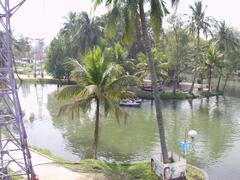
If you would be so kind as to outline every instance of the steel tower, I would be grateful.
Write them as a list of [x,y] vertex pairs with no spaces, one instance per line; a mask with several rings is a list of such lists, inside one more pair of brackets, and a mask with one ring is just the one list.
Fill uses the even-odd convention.
[[27,142],[27,137],[25,129],[22,118],[22,112],[18,96],[16,80],[14,79],[12,44],[12,35],[11,30],[10,19],[12,16],[20,7],[26,0],[23,0],[17,4],[10,7],[9,0],[0,0],[0,179],[6,180],[10,180],[14,176],[19,176],[23,175],[29,180],[33,180],[36,178],[33,169],[31,161],[31,157]]

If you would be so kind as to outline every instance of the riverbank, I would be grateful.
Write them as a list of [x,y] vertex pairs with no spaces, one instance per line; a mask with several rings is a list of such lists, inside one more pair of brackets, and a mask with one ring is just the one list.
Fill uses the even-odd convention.
[[[196,92],[192,93],[182,92],[176,92],[175,94],[170,90],[166,90],[168,91],[162,92],[160,94],[160,98],[164,100],[170,100],[168,99],[178,100],[191,99],[202,98],[215,96],[220,95],[222,95],[222,93],[210,92]],[[131,90],[132,91],[136,94],[137,97],[144,99],[151,100],[153,99],[153,95],[152,92],[142,90],[141,88],[136,87],[132,87]]]
[[[110,180],[115,179],[128,179],[126,180],[137,179],[157,180],[160,178],[154,174],[151,170],[151,165],[150,161],[144,162],[140,162],[128,164],[114,163],[108,163],[97,160],[93,160],[87,159],[88,160],[83,160],[76,164],[65,164],[64,166],[69,168],[74,171],[79,172],[90,172],[96,174],[101,174],[101,177],[103,177]],[[204,180],[204,174],[200,171],[196,169],[192,166],[188,166],[187,169],[187,179],[190,180]]]
[[[90,159],[81,160],[81,161],[77,163],[73,163],[66,161],[61,158],[57,157],[54,155],[49,151],[44,149],[34,148],[34,152],[38,152],[54,161],[56,165],[62,166],[69,169],[74,172],[81,174],[88,174],[90,180],[93,176],[95,180],[101,180],[124,179],[128,180],[137,179],[141,179],[156,180],[160,179],[151,171],[151,166],[150,161],[146,161],[133,163],[124,164],[126,163],[108,163],[103,161]],[[194,166],[189,165],[187,168],[187,179],[190,180],[204,180],[205,178],[203,173],[199,169],[194,167]]]
[[[198,98],[209,97],[219,95],[221,95],[221,93],[209,93],[205,92],[205,93],[196,92],[191,94],[184,92],[176,92],[175,94],[170,91],[172,90],[166,90],[165,92],[161,92],[160,98],[164,100],[173,99],[177,100],[192,99]],[[62,85],[68,84],[70,83],[66,81],[68,80],[63,80],[55,79],[49,76],[48,78],[48,76],[44,78],[37,78],[29,77],[21,75],[20,78],[21,79],[16,78],[18,82],[21,81],[21,82],[42,84],[56,84],[61,86]],[[134,86],[129,89],[132,91],[136,94],[136,96],[143,99],[152,100],[153,98],[152,92],[148,91],[145,91],[138,87]]]

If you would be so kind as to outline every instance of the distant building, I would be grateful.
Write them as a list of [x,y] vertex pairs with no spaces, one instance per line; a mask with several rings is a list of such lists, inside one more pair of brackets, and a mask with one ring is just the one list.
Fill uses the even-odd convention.
[[33,63],[32,59],[28,58],[22,58],[20,61],[21,64],[28,64]]

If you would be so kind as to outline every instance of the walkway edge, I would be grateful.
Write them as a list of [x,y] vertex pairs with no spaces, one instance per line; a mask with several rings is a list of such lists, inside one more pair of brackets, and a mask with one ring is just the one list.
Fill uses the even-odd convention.
[[198,170],[204,174],[204,179],[206,180],[210,180],[209,177],[208,173],[202,169],[197,167],[190,164],[187,165],[190,166]]

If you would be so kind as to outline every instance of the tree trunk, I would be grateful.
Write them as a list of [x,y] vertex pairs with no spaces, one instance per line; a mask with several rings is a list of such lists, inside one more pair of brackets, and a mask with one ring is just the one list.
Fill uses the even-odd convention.
[[173,94],[175,97],[176,94],[177,84],[176,80],[174,80],[173,85]]
[[169,163],[168,154],[165,137],[165,132],[163,120],[162,111],[161,106],[160,93],[158,89],[157,82],[157,78],[155,68],[153,63],[153,59],[151,49],[150,38],[149,40],[148,30],[146,22],[145,14],[144,9],[144,5],[143,0],[140,0],[139,3],[140,16],[142,28],[142,31],[146,52],[148,56],[148,63],[149,69],[151,76],[152,85],[153,91],[153,96],[154,98],[156,111],[157,121],[159,132],[161,148],[163,160],[164,163]]
[[194,70],[194,75],[191,87],[189,93],[192,93],[194,88],[195,80],[196,80],[197,72],[198,71]]
[[96,159],[97,159],[97,153],[99,138],[99,125],[100,109],[100,102],[98,98],[96,98],[96,119],[95,126],[94,137],[93,152],[94,150],[93,154],[93,158]]
[[208,87],[209,85],[208,90],[208,94],[210,92],[211,86],[211,78],[212,74],[211,67],[209,69],[209,80]]
[[194,76],[191,87],[189,93],[192,93],[193,91],[196,78],[197,74],[197,66],[198,62],[199,58],[198,60],[199,56],[199,52],[200,48],[199,50],[200,44],[200,30],[201,29],[197,28],[197,57],[196,55],[197,58],[195,63],[194,72]]
[[216,90],[216,92],[219,92],[220,83],[222,76],[222,74],[220,74],[217,85]]
[[227,83],[228,79],[229,79],[229,75],[227,75],[225,80],[222,92],[224,93]]

